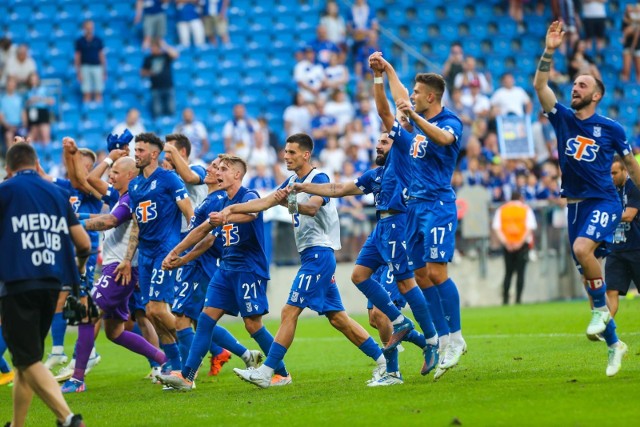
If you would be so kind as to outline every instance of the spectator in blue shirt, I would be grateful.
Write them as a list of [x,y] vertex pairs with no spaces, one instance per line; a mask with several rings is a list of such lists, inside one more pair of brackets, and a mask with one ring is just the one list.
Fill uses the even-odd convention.
[[142,20],[143,24],[143,49],[147,49],[150,47],[152,39],[164,39],[166,32],[167,18],[166,11],[168,0],[137,0],[136,5],[136,13],[134,23],[137,24]]
[[26,120],[24,112],[24,102],[22,96],[16,92],[16,82],[14,78],[8,78],[6,84],[6,90],[5,94],[0,96],[0,126],[4,135],[4,147],[0,147],[0,154],[4,154],[4,151],[13,144],[13,139],[18,133],[21,127],[24,127]]
[[103,41],[95,35],[94,23],[90,20],[86,20],[83,24],[83,36],[77,39],[75,43],[75,54],[74,63],[83,96],[83,103],[94,101],[100,103],[102,102],[102,94],[104,90],[104,83],[107,77],[106,70],[106,59]]
[[320,25],[316,30],[316,39],[309,44],[315,53],[316,63],[321,65],[325,68],[329,67],[332,53],[340,53],[340,50],[336,44],[330,41],[327,37],[327,33],[326,28]]

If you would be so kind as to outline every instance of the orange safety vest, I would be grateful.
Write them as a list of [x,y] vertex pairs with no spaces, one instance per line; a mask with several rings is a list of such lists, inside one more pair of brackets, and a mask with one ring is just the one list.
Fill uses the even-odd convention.
[[527,205],[519,201],[510,201],[503,205],[500,213],[501,229],[508,243],[516,243],[522,241],[527,231],[526,222],[528,209],[529,209]]

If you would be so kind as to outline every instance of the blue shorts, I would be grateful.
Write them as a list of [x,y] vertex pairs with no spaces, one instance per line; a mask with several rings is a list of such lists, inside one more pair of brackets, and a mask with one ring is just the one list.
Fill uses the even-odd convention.
[[457,227],[457,212],[455,201],[447,202],[438,200],[434,201],[429,201],[421,199],[409,199],[407,206],[407,226],[406,230],[407,252],[409,268],[416,270],[422,268],[428,263],[446,263],[451,262],[455,248],[455,235]]
[[169,304],[173,304],[174,300],[175,273],[171,270],[164,270],[161,268],[162,262],[166,254],[153,257],[147,257],[139,252],[138,258],[139,280],[139,284],[142,296],[142,302],[146,305],[149,301],[162,302]]
[[145,312],[146,310],[144,299],[141,291],[139,285],[139,281],[137,286],[135,287],[129,299],[128,305],[129,311],[133,318],[135,319],[135,315],[136,311],[140,311]]
[[575,240],[579,237],[587,238],[595,242],[601,242],[600,246],[596,250],[594,255],[598,258],[605,258],[610,252],[609,244],[613,242],[614,233],[622,215],[622,207],[620,202],[611,200],[601,199],[586,199],[580,202],[568,204],[568,231],[572,257],[581,274],[582,270],[573,252],[573,247]]
[[300,256],[302,265],[297,274],[292,285],[288,299],[286,304],[302,308],[309,308],[321,315],[332,312],[345,310],[335,280],[336,259],[332,248],[316,247],[304,249]]
[[640,255],[640,251],[637,250],[633,251],[629,251],[613,252],[606,258],[605,269],[606,290],[618,291],[621,296],[625,296],[631,286],[631,282],[635,283],[636,289],[640,289]]
[[176,271],[176,289],[174,302],[172,308],[172,312],[185,315],[191,319],[196,320],[202,311],[207,288],[211,278],[204,270],[199,263],[190,263]]
[[[399,290],[394,276],[386,266],[382,266],[373,274],[372,278],[381,284],[387,292],[391,300],[398,309],[400,310],[406,306],[406,301]],[[367,302],[367,309],[371,310],[374,305],[369,299]]]
[[267,284],[268,280],[253,273],[241,272],[219,269],[214,274],[207,288],[204,303],[204,307],[211,307],[221,309],[231,315],[236,316],[240,313],[241,317],[247,317],[266,314],[269,310],[267,296]]
[[407,218],[406,214],[396,214],[378,221],[373,231],[367,239],[359,254],[356,264],[369,268],[375,272],[381,266],[386,265],[397,280],[402,280],[413,277],[413,272],[409,269],[405,245],[406,247],[405,235]]

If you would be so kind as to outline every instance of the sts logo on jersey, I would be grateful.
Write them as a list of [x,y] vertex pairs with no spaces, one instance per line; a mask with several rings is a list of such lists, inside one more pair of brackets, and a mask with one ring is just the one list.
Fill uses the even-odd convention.
[[594,139],[581,136],[577,136],[568,140],[566,145],[565,154],[574,158],[579,161],[593,162],[596,158],[599,147]]
[[427,138],[423,135],[419,134],[414,137],[412,143],[410,155],[414,158],[423,158],[426,154],[426,150],[428,143]]
[[69,201],[72,206],[74,213],[78,213],[78,210],[80,206],[81,202],[80,198],[76,196],[71,196],[69,199]]
[[135,210],[136,216],[137,221],[141,223],[146,223],[150,221],[155,220],[157,217],[156,203],[149,200],[139,203]]
[[224,246],[229,246],[238,244],[240,242],[240,238],[238,232],[238,227],[232,224],[226,224],[222,226],[222,234],[224,238]]

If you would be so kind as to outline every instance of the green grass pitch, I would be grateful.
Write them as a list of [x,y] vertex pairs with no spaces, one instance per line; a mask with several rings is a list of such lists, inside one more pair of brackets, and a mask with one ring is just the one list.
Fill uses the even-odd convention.
[[[97,345],[103,361],[87,376],[87,392],[66,397],[74,412],[83,414],[88,426],[254,426],[275,425],[300,426],[319,425],[342,426],[386,425],[471,426],[614,426],[637,425],[640,414],[637,398],[640,387],[640,300],[622,300],[617,320],[620,336],[630,347],[621,372],[614,378],[605,377],[607,354],[605,344],[589,342],[583,333],[590,318],[587,301],[501,307],[463,309],[463,330],[469,349],[459,365],[435,383],[431,376],[420,377],[421,353],[409,343],[399,357],[405,385],[369,389],[366,384],[374,364],[331,327],[324,318],[303,318],[299,325],[296,339],[285,360],[293,378],[293,385],[263,390],[241,381],[232,372],[231,368],[245,365],[235,356],[214,379],[206,376],[207,365],[202,367],[196,390],[188,393],[168,392],[141,379],[149,370],[146,360],[111,343],[101,334]],[[36,397],[28,419],[29,426],[55,425],[53,416]],[[257,347],[238,322],[226,317],[222,322],[249,348]],[[0,425],[10,419],[11,407],[9,386],[0,389]],[[66,350],[70,355],[76,335],[68,334]],[[275,333],[278,322],[268,322],[267,326]],[[357,320],[366,325],[366,319],[359,315]]]

